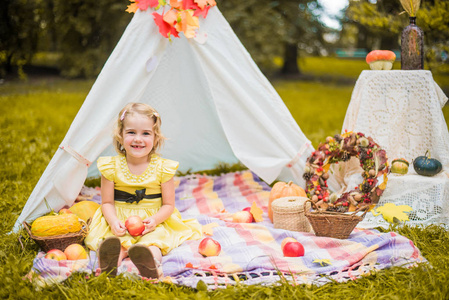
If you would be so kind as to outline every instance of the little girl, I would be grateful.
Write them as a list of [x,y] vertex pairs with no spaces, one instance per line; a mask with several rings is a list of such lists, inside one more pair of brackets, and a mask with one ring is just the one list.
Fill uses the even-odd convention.
[[[197,239],[201,238],[201,226],[195,219],[183,220],[179,212],[175,207],[175,186],[173,177],[178,167],[178,162],[162,158],[156,154],[165,139],[160,130],[161,124],[161,119],[158,113],[148,105],[140,103],[128,103],[119,114],[117,124],[114,134],[114,146],[120,155],[111,157],[100,157],[96,163],[101,173],[101,191],[102,203],[101,208],[95,213],[90,226],[90,231],[85,240],[86,245],[91,249],[98,252],[99,264],[102,272],[107,272],[114,276],[121,261],[128,256],[138,269],[141,276],[148,278],[157,278],[161,276],[160,265],[163,255],[187,240]],[[140,216],[144,222],[145,228],[141,236],[133,237],[127,231],[125,225],[126,218],[135,215]]]

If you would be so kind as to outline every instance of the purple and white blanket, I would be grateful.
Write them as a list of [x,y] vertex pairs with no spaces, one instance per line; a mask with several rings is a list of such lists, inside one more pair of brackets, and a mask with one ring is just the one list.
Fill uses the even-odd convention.
[[[324,237],[317,237],[312,233],[304,233],[274,228],[267,216],[267,206],[270,187],[249,170],[215,176],[190,175],[176,178],[176,205],[185,219],[195,217],[202,224],[216,223],[212,237],[221,244],[222,251],[218,256],[204,257],[198,253],[199,240],[186,242],[163,257],[164,281],[195,287],[200,280],[212,288],[236,284],[272,284],[280,281],[280,275],[294,284],[321,284],[334,280],[340,282],[355,279],[376,270],[397,266],[408,268],[425,261],[420,252],[410,240],[393,232],[381,233],[376,230],[354,230],[348,239],[343,240]],[[65,280],[75,271],[98,274],[98,264],[95,252],[91,251],[89,259],[77,261],[55,261],[44,258],[44,253],[40,252],[34,260],[33,271],[38,273],[37,282],[43,284]],[[254,202],[264,210],[264,221],[256,223],[233,223],[229,215],[251,205]],[[302,257],[284,257],[281,250],[281,242],[286,237],[293,237],[303,244],[306,254]],[[128,258],[119,267],[118,272],[138,278],[138,271]]]

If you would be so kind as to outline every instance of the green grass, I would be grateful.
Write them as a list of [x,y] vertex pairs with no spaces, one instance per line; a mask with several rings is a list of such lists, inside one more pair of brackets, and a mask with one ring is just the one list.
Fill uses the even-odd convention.
[[[116,278],[96,277],[77,274],[55,287],[36,291],[33,285],[22,278],[30,269],[38,249],[33,241],[23,240],[23,250],[18,240],[18,235],[9,233],[31,192],[66,133],[91,86],[93,81],[70,81],[58,79],[6,83],[0,86],[0,150],[2,162],[0,166],[0,261],[0,299],[112,299],[129,298],[152,299],[263,299],[276,298],[299,299],[336,299],[340,298],[381,299],[449,299],[449,234],[442,227],[432,226],[421,228],[404,227],[396,229],[415,243],[433,267],[424,264],[412,269],[393,268],[377,272],[363,278],[345,283],[331,283],[321,287],[313,286],[293,286],[285,283],[275,287],[255,286],[240,286],[207,292],[199,286],[199,290],[166,284],[154,285],[144,281],[127,279],[120,276]],[[274,85],[303,131],[315,145],[327,136],[340,132],[353,86],[333,83],[285,81],[276,81]],[[309,60],[316,65],[316,76],[327,72],[319,65],[320,61]],[[359,73],[348,68],[346,77],[357,77]],[[449,116],[449,109],[445,106],[444,111],[447,121]],[[344,64],[328,69],[346,68]],[[325,66],[333,62],[324,60]]]

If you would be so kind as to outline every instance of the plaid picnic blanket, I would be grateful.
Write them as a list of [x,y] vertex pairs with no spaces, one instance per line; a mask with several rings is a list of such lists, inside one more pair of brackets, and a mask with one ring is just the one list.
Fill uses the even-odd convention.
[[[383,233],[376,230],[354,230],[348,239],[343,240],[324,237],[317,237],[312,233],[303,233],[274,228],[267,215],[267,206],[270,187],[249,170],[215,176],[190,175],[176,178],[176,206],[180,211],[184,218],[197,218],[202,225],[216,223],[212,237],[221,244],[221,252],[218,256],[204,257],[198,253],[198,246],[201,240],[186,242],[163,257],[162,265],[165,277],[163,280],[195,288],[200,280],[211,288],[221,287],[238,283],[243,284],[272,284],[284,279],[296,284],[321,284],[334,280],[340,282],[351,280],[374,271],[394,266],[411,267],[426,261],[410,240],[393,232]],[[54,261],[43,258],[44,253],[40,252],[34,260],[33,268],[39,275],[40,283],[58,282],[67,278],[74,271],[98,274],[98,262],[95,252],[91,251],[90,258],[83,261]],[[264,210],[263,222],[253,223],[232,223],[232,214],[249,206],[254,202]],[[281,242],[286,237],[293,237],[303,244],[306,254],[302,257],[284,257],[281,250]],[[138,277],[138,271],[128,258],[119,266],[118,273]]]

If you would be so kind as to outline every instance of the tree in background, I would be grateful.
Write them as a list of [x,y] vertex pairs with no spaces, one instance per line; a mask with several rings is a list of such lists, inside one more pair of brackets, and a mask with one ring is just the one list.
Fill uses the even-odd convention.
[[[2,46],[0,54],[7,58],[8,66],[15,62],[28,63],[37,51],[47,51],[60,53],[59,69],[64,77],[93,77],[97,75],[119,39],[132,16],[124,11],[129,3],[127,0],[72,0],[68,1],[48,0],[4,0],[1,5],[3,16],[0,25]],[[271,1],[249,0],[218,0],[218,6],[256,62],[262,69],[276,69],[275,58],[283,56],[282,74],[300,74],[297,62],[300,53],[318,53],[327,46],[323,39],[323,34],[326,30],[318,18],[321,8],[317,0],[283,0]],[[10,72],[9,66],[5,72]]]
[[7,74],[15,72],[15,67],[18,67],[18,72],[21,77],[25,76],[21,67],[29,62],[37,49],[39,38],[42,32],[41,25],[41,20],[43,0],[2,0],[0,3],[0,76],[4,77]]
[[275,67],[275,57],[283,57],[283,64],[281,70],[281,74],[291,75],[300,73],[297,62],[301,51],[312,53],[317,53],[322,49],[327,47],[326,42],[322,39],[326,29],[318,18],[321,8],[317,0],[285,0],[271,1],[249,0],[242,1],[238,0],[224,0],[218,2],[219,8],[257,64],[264,69],[271,69]]
[[345,39],[345,35],[351,34],[354,38],[352,40],[352,44],[346,44],[346,47],[350,46],[357,48],[366,49],[368,52],[374,49],[399,49],[400,32],[404,17],[397,17],[402,10],[399,0],[387,1],[378,1],[374,3],[370,0],[350,0],[343,20],[342,21],[343,25],[342,38]]
[[122,34],[125,27],[128,23],[132,16],[125,12],[127,2],[120,0],[82,0],[60,1],[54,0],[53,5],[52,22],[54,23],[58,46],[58,50],[63,54],[60,63],[61,75],[68,77],[94,77],[99,74],[105,62]]

